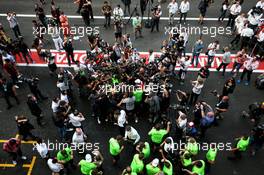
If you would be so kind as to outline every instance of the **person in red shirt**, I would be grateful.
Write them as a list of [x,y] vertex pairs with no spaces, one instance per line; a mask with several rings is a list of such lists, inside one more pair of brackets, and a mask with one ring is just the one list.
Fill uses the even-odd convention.
[[12,138],[10,139],[6,142],[3,145],[3,151],[7,152],[12,158],[13,161],[12,161],[16,166],[17,162],[17,160],[16,162],[18,156],[23,160],[24,160],[28,159],[24,156],[22,156],[21,145],[21,140],[16,138]]
[[[236,77],[237,73],[238,73],[240,68],[242,67],[244,63],[247,58],[246,50],[244,49],[240,50],[242,51],[237,52],[237,54],[236,54],[232,70],[231,71],[232,75],[234,72],[234,77]],[[235,71],[236,68],[236,70],[235,74],[234,71]]]
[[60,19],[61,27],[63,31],[64,38],[68,38],[66,37],[71,36],[71,34],[69,22],[67,16],[63,13],[65,12],[61,12],[61,14],[59,18]]

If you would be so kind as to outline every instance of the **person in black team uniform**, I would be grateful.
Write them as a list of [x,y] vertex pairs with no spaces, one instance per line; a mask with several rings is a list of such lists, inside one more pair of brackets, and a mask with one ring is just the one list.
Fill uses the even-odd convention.
[[72,40],[71,39],[67,39],[64,43],[64,49],[66,53],[66,56],[68,61],[68,65],[71,66],[71,62],[75,62],[73,63],[77,64],[77,61],[74,60],[74,49],[72,44]]
[[6,80],[5,78],[1,79],[0,80],[0,91],[1,95],[3,95],[5,99],[8,106],[7,109],[9,109],[13,107],[13,106],[10,101],[10,97],[13,97],[16,101],[17,104],[20,104],[18,97],[17,97],[15,85],[11,82]]

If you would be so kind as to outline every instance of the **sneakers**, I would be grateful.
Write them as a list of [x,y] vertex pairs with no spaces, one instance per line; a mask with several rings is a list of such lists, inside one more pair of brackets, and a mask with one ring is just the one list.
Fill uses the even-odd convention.
[[21,158],[22,160],[26,160],[28,158],[26,156],[22,156]]
[[99,118],[97,118],[98,125],[99,124],[101,124],[101,122]]
[[11,162],[15,165],[17,165],[17,161],[12,160],[14,161]]
[[135,123],[138,123],[138,118],[136,118],[135,121]]
[[247,80],[245,83],[245,86],[248,86],[249,84],[249,82]]
[[237,79],[237,83],[240,84],[241,82],[240,78],[238,81]]

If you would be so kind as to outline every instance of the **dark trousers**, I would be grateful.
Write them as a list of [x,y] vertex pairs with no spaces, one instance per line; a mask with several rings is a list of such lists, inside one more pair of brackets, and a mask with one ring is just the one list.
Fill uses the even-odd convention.
[[125,127],[120,127],[119,125],[119,129],[120,135],[124,137],[125,135]]
[[77,13],[81,13],[80,12],[83,6],[83,3],[79,3],[78,10],[77,8]]
[[110,27],[111,19],[111,15],[109,14],[107,15],[105,15],[105,27],[108,27],[106,26]]
[[237,73],[239,70],[243,65],[243,64],[235,62],[234,61],[233,67],[231,72],[233,72],[236,68]]
[[197,67],[198,63],[198,61],[200,53],[193,53],[193,58],[192,56],[191,64],[193,64],[195,59],[196,62],[195,66]]
[[190,98],[189,104],[195,104],[200,94],[195,94],[197,93],[192,92]]
[[186,21],[187,13],[180,13],[180,24],[182,21],[182,17],[183,19],[184,24]]
[[12,158],[13,161],[16,161],[18,156],[21,157],[22,157],[22,152],[20,148],[16,151],[18,152],[8,152],[8,153]]
[[124,13],[126,16],[126,11],[128,10],[129,16],[130,14],[130,4],[126,4],[128,5],[125,5]]
[[159,33],[159,20],[161,19],[157,18],[153,18],[152,21],[152,25],[151,32],[153,32],[156,25],[156,29]]
[[[21,52],[25,62],[28,64],[30,59],[31,62],[33,62],[33,60],[29,52]],[[28,59],[29,59],[29,60],[28,61]]]
[[238,15],[234,15],[230,14],[229,17],[227,25],[228,26],[232,27],[230,28],[233,29],[234,28],[235,20],[237,16]]
[[247,75],[247,81],[250,82],[252,73],[254,71],[250,70],[247,70],[245,67],[241,75],[240,80],[242,81],[245,75],[246,73]]
[[4,97],[8,106],[9,107],[13,106],[12,105],[10,101],[10,97],[13,97],[16,101],[17,105],[18,104],[20,103],[18,98],[16,97],[18,96],[12,95],[5,95]]
[[243,50],[241,49],[245,48],[249,46],[250,38],[251,37],[242,37],[240,50]]
[[81,13],[82,18],[86,26],[90,26],[90,17],[89,13]]
[[16,37],[17,38],[22,35],[21,34],[21,33],[18,25],[17,25],[13,28],[12,29]]
[[25,132],[21,134],[22,136],[22,140],[27,141],[28,139],[27,138],[29,137],[33,140],[35,140],[37,137],[33,135],[30,131],[26,132]]
[[218,21],[223,21],[226,15],[227,10],[223,10],[222,12],[221,10],[221,13],[218,19]]
[[241,37],[240,38],[240,34],[237,34],[233,40],[231,41],[231,45],[236,44],[236,46],[239,42]]
[[66,52],[66,56],[68,61],[68,65],[71,66],[71,62],[74,62],[76,64],[77,63],[74,59],[74,53],[72,52]]
[[214,59],[214,56],[209,56],[208,54],[208,61],[207,65],[211,67],[211,65]]
[[37,98],[37,100],[43,99],[41,100],[45,99],[45,98],[39,89],[34,89],[36,90],[30,92]]
[[226,70],[226,67],[230,64],[228,63],[224,63],[222,62],[217,69],[218,72],[223,66],[223,71],[222,75],[224,75]]
[[93,10],[91,6],[89,8],[88,6],[89,14],[90,17],[93,21],[94,19]]

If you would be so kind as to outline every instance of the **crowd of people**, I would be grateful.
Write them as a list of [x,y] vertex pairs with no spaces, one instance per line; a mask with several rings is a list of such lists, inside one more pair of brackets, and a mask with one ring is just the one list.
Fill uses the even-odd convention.
[[[197,155],[202,153],[200,146],[210,128],[219,125],[230,108],[229,102],[232,98],[232,94],[236,89],[236,85],[243,82],[244,76],[248,75],[244,85],[250,85],[251,75],[259,66],[264,54],[264,24],[261,20],[264,8],[264,1],[260,0],[248,13],[242,13],[243,1],[239,0],[231,1],[225,0],[222,5],[218,21],[222,23],[228,12],[228,24],[236,36],[229,46],[220,47],[219,40],[212,41],[206,48],[202,36],[197,39],[192,47],[192,56],[186,54],[189,36],[188,31],[171,31],[169,38],[162,42],[160,55],[156,54],[150,49],[148,58],[142,58],[138,50],[133,45],[131,34],[123,33],[123,28],[126,23],[125,16],[133,15],[130,6],[131,0],[122,0],[125,8],[119,5],[113,8],[109,2],[105,1],[102,6],[101,11],[105,18],[104,28],[111,28],[113,23],[115,31],[115,44],[110,44],[98,34],[92,34],[88,36],[88,42],[87,57],[84,63],[74,59],[73,36],[70,30],[70,25],[67,16],[56,4],[54,0],[51,1],[51,18],[46,17],[43,7],[48,4],[43,0],[35,6],[36,20],[31,21],[35,31],[32,47],[36,49],[38,56],[48,64],[50,75],[56,78],[57,82],[52,86],[57,87],[57,95],[51,98],[52,121],[58,130],[57,138],[68,146],[56,152],[49,150],[45,142],[46,138],[34,135],[31,131],[36,128],[31,123],[28,117],[18,114],[15,119],[20,137],[10,139],[3,144],[3,150],[12,157],[13,164],[17,164],[18,157],[26,161],[25,153],[21,149],[21,141],[35,140],[34,145],[41,158],[46,162],[53,175],[70,174],[79,166],[80,172],[86,175],[112,174],[104,171],[104,161],[106,156],[102,154],[103,151],[99,148],[89,152],[83,149],[86,143],[91,142],[88,138],[89,134],[83,124],[88,118],[87,114],[80,112],[76,103],[76,98],[84,98],[89,100],[90,114],[102,128],[106,124],[111,124],[119,130],[119,134],[106,139],[108,146],[107,151],[111,157],[114,167],[124,158],[132,161],[119,173],[123,175],[171,175],[175,174],[208,175],[216,160],[219,150],[217,146],[211,143],[203,159],[198,159]],[[21,102],[17,94],[21,85],[27,84],[30,90],[26,103],[31,114],[36,117],[38,127],[48,127],[45,120],[50,120],[43,116],[43,110],[39,104],[43,101],[49,100],[39,85],[39,76],[26,77],[16,64],[18,57],[28,64],[34,63],[29,46],[24,42],[23,32],[20,28],[15,12],[7,12],[7,19],[16,39],[12,39],[7,34],[8,26],[0,26],[0,61],[1,65],[0,80],[0,91],[6,102],[8,110],[12,110],[13,105],[10,100],[11,96],[19,106]],[[191,13],[192,5],[188,0],[182,0],[179,4],[174,0],[168,3],[159,2],[156,6],[154,1],[140,0],[141,15],[137,13],[132,16],[132,26],[134,30],[135,39],[142,38],[143,22],[153,33],[155,28],[159,32],[160,17],[165,15],[161,8],[165,3],[169,12],[169,25],[174,25],[176,15],[180,15],[179,23],[186,24],[187,14]],[[242,116],[251,120],[255,124],[251,133],[242,134],[230,148],[229,160],[238,160],[249,147],[253,156],[262,148],[264,141],[264,127],[261,123],[261,117],[264,113],[264,101],[249,104],[249,111],[243,111]],[[232,61],[231,53],[232,49],[238,51],[234,58],[234,64],[229,76],[223,86],[222,93],[212,89],[211,93],[217,100],[216,104],[211,105],[200,98],[210,73],[210,69],[218,51],[223,51],[221,63],[216,70],[223,70],[221,75],[226,76],[226,68]],[[55,56],[46,47],[46,36],[40,31],[45,27],[53,30],[51,37],[57,50],[66,52],[69,68],[57,68]],[[207,56],[207,64],[200,68],[195,79],[189,83],[191,91],[175,90],[174,85],[174,80],[181,85],[187,84],[185,80],[189,66],[199,67],[199,55],[204,52]],[[81,15],[85,25],[89,26],[94,20],[92,0],[77,0],[73,2],[78,4],[77,13]],[[199,24],[203,25],[207,10],[214,2],[210,0],[201,0],[198,7],[200,11]],[[146,120],[153,126],[146,136],[142,135],[135,124]],[[150,23],[141,18],[150,7],[151,19]],[[123,157],[122,153],[125,149],[130,151],[129,157]],[[184,143],[184,147],[180,149],[174,147],[180,143]],[[237,78],[240,69],[242,69],[241,75]],[[77,87],[78,95],[73,91]],[[177,105],[171,104],[176,99]],[[69,145],[75,145],[75,150]],[[62,35],[58,30],[63,29]]]

